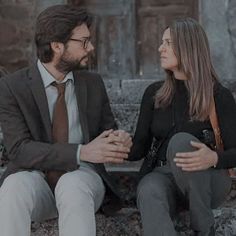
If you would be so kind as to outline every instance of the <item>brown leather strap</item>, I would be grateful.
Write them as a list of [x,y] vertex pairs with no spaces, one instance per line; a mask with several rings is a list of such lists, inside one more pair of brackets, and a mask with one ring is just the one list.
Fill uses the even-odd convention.
[[[216,150],[223,151],[224,149],[223,141],[221,137],[221,132],[219,126],[218,118],[217,116],[215,102],[213,97],[213,103],[211,111],[210,116],[209,115],[210,120],[213,130],[215,136],[216,146]],[[236,176],[234,169],[228,169],[229,176],[234,177],[232,176]]]
[[220,128],[219,127],[218,118],[216,113],[215,102],[213,98],[213,104],[209,118],[210,118],[210,120],[213,130],[215,137],[216,145],[216,149],[220,151],[223,151],[224,149],[223,142],[221,136]]

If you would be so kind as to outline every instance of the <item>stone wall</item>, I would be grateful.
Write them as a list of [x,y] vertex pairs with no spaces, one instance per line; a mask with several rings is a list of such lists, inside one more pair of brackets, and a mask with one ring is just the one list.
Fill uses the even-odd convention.
[[56,4],[64,3],[67,1],[59,0],[52,0],[48,1],[42,0],[39,1],[35,0],[0,0],[0,61],[0,65],[5,67],[10,73],[28,65],[32,61],[34,57],[33,34],[35,19],[39,12],[48,6]]
[[[221,82],[232,91],[236,99],[236,23],[236,0],[199,0],[199,20],[206,32],[208,37],[211,50],[211,54],[214,66]],[[121,127],[133,133],[137,119],[139,106],[144,89],[154,81],[148,80],[121,80],[121,82],[117,81],[106,81],[108,93],[111,99],[114,112],[118,118],[118,121]],[[164,78],[156,78],[160,80]]]
[[209,39],[211,50],[212,55],[213,63],[219,76],[221,80],[229,80],[236,81],[236,23],[236,0],[201,0],[200,5],[200,21],[207,33]]
[[[0,64],[11,72],[29,64],[34,59],[34,49],[32,45],[34,21],[40,11],[51,5],[56,4],[66,3],[68,0],[42,0],[38,1],[34,0],[0,0]],[[212,55],[214,65],[219,76],[223,83],[236,94],[236,23],[236,0],[199,0],[199,19],[207,33],[209,39]],[[133,133],[135,128],[138,115],[139,106],[144,89],[154,81],[141,79],[135,80],[121,80],[105,80],[106,87],[111,101],[113,110],[120,127],[125,129]],[[157,78],[160,80],[164,78]]]
[[35,1],[29,0],[1,0],[0,3],[0,56],[0,65],[4,66],[9,71],[13,71],[19,68],[26,66],[31,59],[32,53],[32,46],[33,28],[33,24],[35,16]]

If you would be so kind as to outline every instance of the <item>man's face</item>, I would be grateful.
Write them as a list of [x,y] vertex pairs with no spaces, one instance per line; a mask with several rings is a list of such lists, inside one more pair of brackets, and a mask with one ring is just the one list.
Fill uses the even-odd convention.
[[94,48],[90,40],[90,33],[88,28],[85,23],[81,25],[76,27],[75,27],[73,31],[72,30],[72,35],[70,39],[66,44],[63,53],[59,59],[58,63],[56,64],[56,68],[60,71],[66,73],[73,70],[86,66],[88,62],[88,57],[90,52],[94,50]]

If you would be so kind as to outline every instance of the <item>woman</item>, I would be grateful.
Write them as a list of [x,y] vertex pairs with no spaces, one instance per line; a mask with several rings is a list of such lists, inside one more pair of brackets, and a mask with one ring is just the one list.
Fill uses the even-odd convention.
[[[186,204],[190,212],[191,227],[198,236],[214,235],[214,217],[211,209],[219,206],[225,198],[230,189],[231,181],[226,169],[236,165],[236,107],[234,99],[229,90],[223,87],[219,82],[211,61],[208,41],[205,33],[201,26],[193,19],[188,18],[174,21],[164,32],[161,45],[159,47],[161,66],[166,72],[166,81],[151,84],[146,90],[143,96],[140,113],[129,160],[134,161],[139,160],[148,154],[154,136],[159,146],[157,155],[158,159],[155,163],[153,170],[147,169],[151,166],[145,159],[141,169],[143,173],[151,171],[142,178],[138,186],[137,195],[137,203],[140,211],[145,236],[164,235],[168,236],[177,235],[172,220],[176,213],[176,207],[180,205],[179,199]],[[209,117],[215,102],[216,110],[225,150],[221,152],[215,151],[215,139]]]

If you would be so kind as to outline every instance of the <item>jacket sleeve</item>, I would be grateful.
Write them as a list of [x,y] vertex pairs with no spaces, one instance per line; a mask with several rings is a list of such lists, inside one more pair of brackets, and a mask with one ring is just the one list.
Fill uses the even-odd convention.
[[236,106],[234,98],[229,90],[225,88],[221,87],[220,91],[216,97],[216,109],[219,121],[220,131],[221,129],[221,134],[224,146],[224,151],[222,152],[218,152],[218,162],[216,168],[223,169],[229,168],[236,167]]
[[156,90],[156,85],[152,84],[145,90],[141,103],[139,116],[135,133],[133,140],[133,144],[128,160],[131,161],[136,161],[142,159],[147,153],[151,145],[153,136],[151,132],[151,124],[153,115],[154,101],[154,97]]
[[117,129],[117,125],[115,121],[114,116],[111,110],[110,102],[108,97],[104,83],[101,77],[99,75],[100,90],[101,88],[102,96],[102,105],[101,120],[100,124],[99,133],[101,133],[106,130],[111,129]]
[[78,145],[76,144],[54,144],[38,141],[40,140],[34,140],[31,134],[26,122],[22,111],[16,99],[7,82],[7,79],[0,79],[0,119],[3,135],[4,141],[4,145],[6,149],[7,153],[9,159],[13,165],[23,169],[53,170],[62,170],[69,171],[73,170],[77,168],[76,154]]

